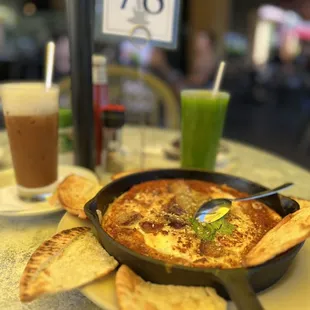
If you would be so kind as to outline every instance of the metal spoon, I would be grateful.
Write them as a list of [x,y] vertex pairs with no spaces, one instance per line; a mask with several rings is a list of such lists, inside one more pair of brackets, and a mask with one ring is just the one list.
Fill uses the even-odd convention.
[[292,186],[294,183],[287,183],[280,186],[270,190],[263,191],[263,192],[246,197],[242,198],[228,199],[225,198],[213,199],[202,204],[196,213],[195,217],[199,222],[204,223],[211,223],[218,220],[227,214],[230,210],[232,202],[237,202],[251,200],[260,198],[272,195],[277,193],[280,191]]

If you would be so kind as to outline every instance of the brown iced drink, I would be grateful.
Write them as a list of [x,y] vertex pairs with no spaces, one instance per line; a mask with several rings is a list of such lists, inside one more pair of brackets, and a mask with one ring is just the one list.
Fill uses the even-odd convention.
[[5,121],[10,143],[13,163],[15,170],[16,180],[19,185],[28,188],[34,188],[46,186],[52,184],[57,178],[57,162],[58,118],[58,113],[39,116],[5,116]]
[[19,187],[21,196],[30,196],[50,190],[50,185],[54,184],[57,180],[58,137],[58,102],[59,90],[55,85],[46,90],[43,83],[13,83],[2,85],[0,89],[1,98],[9,140],[16,180]]

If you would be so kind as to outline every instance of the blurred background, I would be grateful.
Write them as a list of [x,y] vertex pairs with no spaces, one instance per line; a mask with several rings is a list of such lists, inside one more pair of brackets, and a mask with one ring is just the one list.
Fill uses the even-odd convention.
[[[179,90],[187,87],[198,88],[212,88],[214,75],[219,61],[224,58],[227,62],[227,68],[222,88],[230,92],[232,96],[227,118],[224,137],[251,144],[282,156],[306,168],[310,168],[310,5],[308,0],[281,0],[275,1],[249,0],[183,0],[178,49],[173,51],[168,51],[148,46],[140,50],[134,49],[130,42],[125,41],[117,44],[108,44],[95,35],[94,51],[107,57],[109,65],[117,64],[123,66],[136,68],[160,79],[170,90],[178,103]],[[61,103],[65,108],[70,106],[70,95],[65,82],[70,74],[70,61],[64,0],[0,0],[0,82],[11,80],[32,80],[43,79],[44,71],[44,52],[46,42],[52,39],[56,42],[55,80],[63,85]],[[124,104],[128,112],[127,122],[136,123],[135,114],[129,111],[151,111],[157,99],[152,89],[130,78],[116,78],[112,76],[109,80],[109,93],[111,102]],[[150,112],[148,122],[159,127],[167,126],[167,118],[179,118],[179,115],[165,115],[164,102],[161,102],[156,115]],[[97,21],[101,12],[101,6],[97,4],[95,8],[95,15]],[[0,119],[0,128],[4,126],[3,119]],[[100,30],[95,22],[96,33]]]

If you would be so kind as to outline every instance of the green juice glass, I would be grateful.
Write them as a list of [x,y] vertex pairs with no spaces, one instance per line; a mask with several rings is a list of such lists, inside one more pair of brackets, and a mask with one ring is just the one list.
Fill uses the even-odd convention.
[[191,168],[202,169],[211,171],[215,169],[216,160],[220,139],[221,139],[228,105],[230,97],[229,93],[225,92],[219,92],[214,95],[208,90],[183,90],[181,93],[182,117],[182,131],[181,154],[181,164],[182,168]]

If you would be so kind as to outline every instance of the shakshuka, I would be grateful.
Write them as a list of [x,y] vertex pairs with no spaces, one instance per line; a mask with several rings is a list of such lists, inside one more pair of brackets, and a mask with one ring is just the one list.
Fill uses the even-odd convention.
[[233,202],[231,210],[225,217],[211,224],[201,224],[194,219],[195,212],[203,202],[216,198],[236,198],[248,196],[246,194],[238,191],[226,185],[220,185],[208,182],[195,180],[170,179],[150,181],[136,185],[115,200],[109,207],[102,220],[102,227],[111,237],[121,244],[138,253],[172,264],[177,264],[194,267],[211,268],[234,268],[241,267],[243,258],[256,243],[272,228],[281,220],[281,216],[260,201]]

